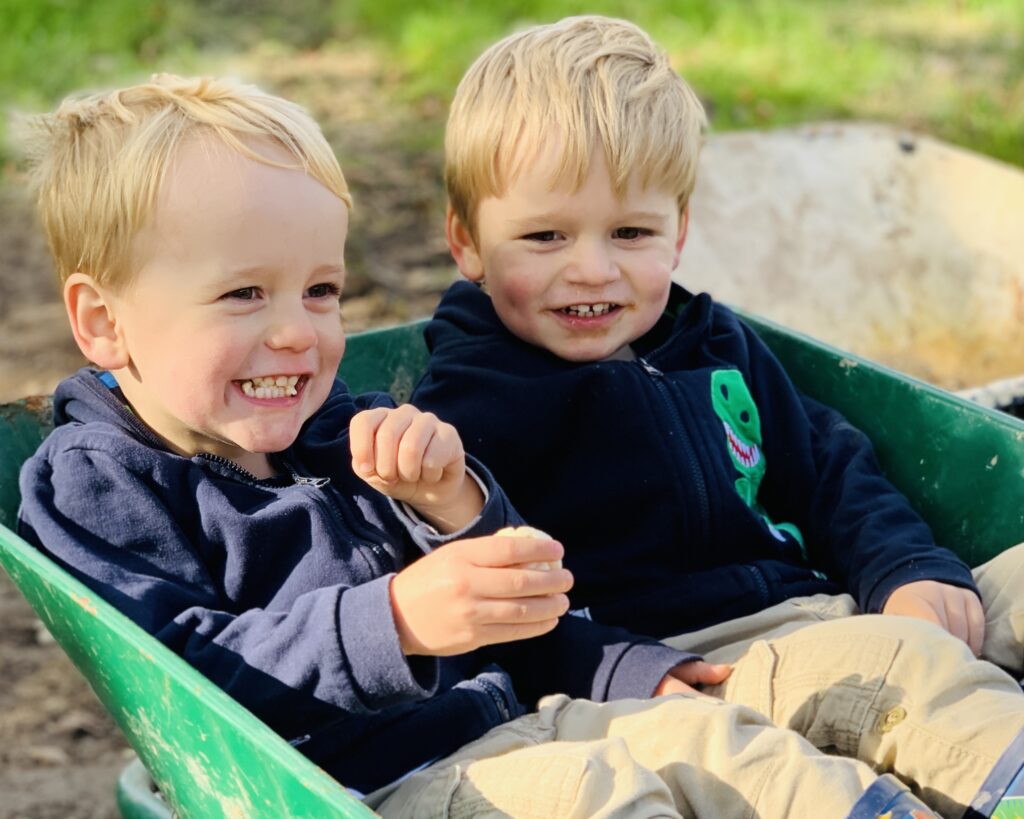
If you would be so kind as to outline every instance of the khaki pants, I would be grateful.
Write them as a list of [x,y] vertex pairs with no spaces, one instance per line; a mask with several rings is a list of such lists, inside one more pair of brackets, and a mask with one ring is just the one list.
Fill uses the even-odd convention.
[[704,817],[711,819],[791,817],[843,817],[876,777],[866,764],[823,754],[794,732],[778,728],[752,710],[699,695],[664,697],[652,700],[625,700],[602,704],[557,695],[543,699],[538,711],[497,728],[452,756],[394,786],[369,795],[367,804],[389,819],[464,819],[508,816],[541,819]]
[[[930,623],[901,617],[858,616],[851,598],[822,596],[791,600],[760,613],[666,641],[678,647],[703,653],[711,661],[735,664],[727,683],[708,691],[719,698],[678,696],[597,704],[559,696],[543,699],[539,711],[500,727],[446,759],[365,799],[385,817],[538,817],[708,817],[712,818],[843,817],[880,773],[896,773],[944,816],[959,817],[1008,743],[1024,728],[1024,696],[1015,680],[990,662],[974,659],[966,645]],[[986,603],[987,630],[983,655],[1019,674],[1024,662],[1024,545],[1011,549],[974,572]]]
[[1024,673],[1024,547],[1021,543],[973,571],[986,611],[986,634],[981,659],[974,658],[967,646],[934,624],[911,618],[859,614],[852,598],[847,595],[793,599],[759,613],[665,641],[676,647],[704,654],[709,661],[734,663],[733,673],[724,684],[707,690],[728,702],[752,707],[777,725],[794,730],[821,750],[864,761],[877,771],[896,774],[942,815],[959,816],[1010,741],[1024,728],[1024,696],[1016,679]]

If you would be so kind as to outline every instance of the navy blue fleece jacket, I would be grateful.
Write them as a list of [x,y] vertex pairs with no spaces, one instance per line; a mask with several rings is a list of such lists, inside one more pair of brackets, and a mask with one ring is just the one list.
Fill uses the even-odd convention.
[[[167,451],[93,371],[83,370],[60,385],[55,394],[55,430],[22,469],[19,532],[250,709],[346,785],[369,792],[414,767],[451,752],[495,726],[521,714],[544,694],[558,692],[598,700],[649,695],[668,668],[691,657],[644,638],[568,616],[549,635],[446,659],[402,655],[387,591],[392,575],[420,555],[450,539],[409,518],[352,473],[347,429],[352,415],[364,407],[391,403],[386,394],[353,398],[340,381],[290,449],[273,456],[281,477],[260,480],[216,456],[183,457]],[[459,536],[485,535],[520,519],[483,467],[471,464],[485,482],[489,498],[479,519]]]
[[487,295],[468,281],[452,285],[425,331],[432,358],[412,401],[457,426],[468,451],[485,461],[527,521],[561,540],[576,580],[570,599],[595,619],[661,638],[748,614],[794,596],[849,591],[865,612],[878,612],[894,588],[914,580],[930,579],[974,589],[969,568],[951,552],[936,546],[927,526],[881,473],[867,438],[836,412],[799,394],[765,344],[727,308],[674,286],[665,316],[633,346],[636,359],[573,363],[516,338],[502,325]]

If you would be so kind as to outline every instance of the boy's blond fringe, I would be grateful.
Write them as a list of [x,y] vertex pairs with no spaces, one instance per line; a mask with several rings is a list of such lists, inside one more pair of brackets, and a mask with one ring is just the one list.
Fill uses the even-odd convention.
[[[249,158],[269,165],[302,169],[352,207],[347,185],[335,155],[314,120],[299,106],[250,86],[222,79],[181,77],[155,74],[149,82],[114,91],[66,99],[54,113],[29,119],[24,140],[37,191],[39,212],[61,282],[76,270],[90,274],[100,284],[122,287],[131,281],[131,240],[150,218],[163,180],[178,145],[197,134],[211,134]],[[295,157],[295,165],[282,165],[253,148],[261,138],[275,140]]]
[[694,187],[697,161],[706,120],[700,101],[645,32],[628,21],[595,16],[570,18],[511,35],[485,51],[467,71],[456,91],[447,125],[445,179],[452,210],[475,236],[475,212],[481,199],[502,195],[512,180],[553,140],[558,140],[562,158],[551,185],[577,188],[584,182],[593,150],[604,150],[616,192],[621,195],[635,173],[643,186],[654,185],[674,192],[682,212]]

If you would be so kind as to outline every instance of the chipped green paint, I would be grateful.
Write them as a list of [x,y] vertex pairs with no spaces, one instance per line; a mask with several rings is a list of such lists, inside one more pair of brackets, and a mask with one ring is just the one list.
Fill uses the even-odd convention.
[[72,599],[84,610],[95,616],[97,613],[96,607],[88,596],[80,596],[82,597],[73,596]]
[[[166,799],[165,805],[146,789],[146,772],[129,765],[119,784],[118,797],[123,815],[138,819],[169,819],[172,809],[184,817],[369,817],[375,815],[240,705],[13,533],[17,502],[17,471],[51,427],[50,400],[41,397],[0,407],[0,562],[125,732]],[[751,319],[805,393],[836,406],[874,439],[883,467],[929,521],[939,540],[975,565],[1024,536],[1024,422],[971,405],[952,396],[763,321]],[[388,390],[405,400],[428,359],[419,323],[352,336],[341,373],[353,391]]]

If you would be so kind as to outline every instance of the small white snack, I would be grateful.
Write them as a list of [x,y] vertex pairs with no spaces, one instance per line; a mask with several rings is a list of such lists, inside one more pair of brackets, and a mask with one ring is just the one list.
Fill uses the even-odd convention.
[[[524,525],[516,527],[505,527],[496,532],[495,535],[502,536],[521,537],[543,539],[552,539],[548,534],[534,527]],[[548,571],[549,570],[562,568],[562,560],[556,560],[548,562],[536,562],[521,564],[520,568],[540,570]]]

